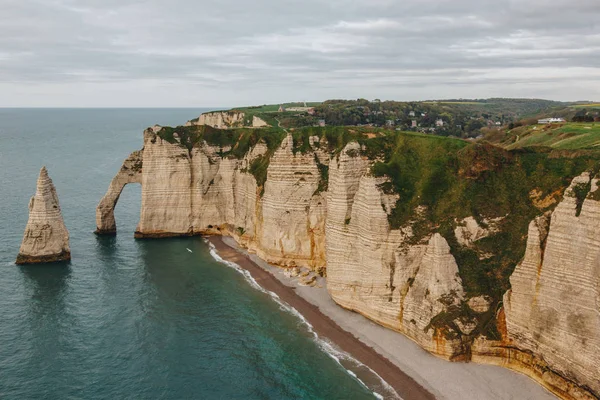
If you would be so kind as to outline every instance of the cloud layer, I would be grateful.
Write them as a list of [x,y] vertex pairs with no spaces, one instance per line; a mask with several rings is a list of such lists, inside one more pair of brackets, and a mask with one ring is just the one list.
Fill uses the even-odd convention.
[[0,106],[223,106],[286,101],[360,97],[405,100],[469,97],[541,97],[560,100],[600,99],[600,67],[597,55],[600,49],[600,3],[596,0],[511,0],[486,1],[464,0],[326,0],[255,0],[251,2],[238,0],[2,0],[0,19]]

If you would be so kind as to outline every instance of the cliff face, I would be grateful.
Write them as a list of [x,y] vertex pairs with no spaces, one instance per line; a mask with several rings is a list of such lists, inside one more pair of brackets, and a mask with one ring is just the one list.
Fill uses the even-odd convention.
[[29,218],[16,262],[18,264],[41,263],[70,260],[69,235],[63,220],[56,190],[44,166],[40,172],[37,182],[36,194],[31,199],[29,203]]
[[[546,370],[540,378],[551,383],[557,381],[557,374],[569,380],[558,385],[560,389],[569,394],[578,393],[573,384],[586,387],[596,394],[600,393],[600,204],[598,196],[598,180],[587,173],[573,180],[562,201],[550,216],[543,216],[530,223],[527,249],[523,261],[518,265],[510,279],[512,287],[504,296],[508,342],[522,351],[534,355],[531,363]],[[578,210],[576,190],[584,190],[589,186],[589,192]]]
[[[485,275],[475,275],[462,263],[469,259],[474,268],[494,260],[490,249],[511,215],[456,219],[450,229],[420,224],[429,209],[423,206],[414,207],[411,218],[395,229],[390,221],[401,195],[389,190],[389,178],[373,176],[374,157],[366,155],[365,146],[353,141],[333,152],[324,137],[311,136],[301,140],[287,134],[279,144],[240,136],[230,144],[205,137],[192,140],[182,132],[166,137],[158,127],[144,132],[144,151],[131,154],[111,184],[97,211],[98,233],[115,232],[112,210],[124,183],[142,182],[142,210],[136,237],[206,234],[228,234],[267,261],[284,266],[304,265],[326,274],[329,293],[338,304],[410,337],[428,351],[451,360],[473,360],[500,364],[526,372],[565,398],[589,398],[600,393],[598,385],[600,325],[600,240],[595,237],[600,228],[600,206],[596,197],[597,181],[585,176],[576,179],[548,221],[549,212],[530,223],[526,254],[510,278],[511,289],[503,297],[496,287],[472,286]],[[580,184],[591,186],[583,204],[572,193],[580,193]],[[477,171],[470,171],[469,180],[483,172],[479,163]],[[254,143],[239,155],[244,141]]]
[[356,144],[349,144],[338,160],[331,162],[326,236],[327,248],[327,285],[332,298],[343,307],[356,311],[381,324],[404,333],[432,352],[453,359],[461,354],[461,344],[447,332],[443,332],[432,325],[432,319],[462,298],[462,287],[456,264],[445,239],[440,234],[433,234],[424,244],[408,245],[412,230],[391,230],[388,221],[388,213],[398,197],[384,194],[378,187],[385,179],[367,176],[369,160],[347,155],[357,149]]
[[220,112],[215,112],[205,113],[200,116],[198,120],[191,123],[198,125],[207,125],[212,127],[221,129],[225,129],[233,127],[239,127],[244,126],[244,121],[245,115],[243,112],[227,111]]
[[256,233],[254,249],[261,258],[283,265],[294,264],[314,266],[324,266],[325,258],[323,242],[326,200],[321,194],[315,194],[319,185],[320,175],[313,153],[293,155],[293,140],[289,134],[271,158],[261,204],[260,228]]
[[202,114],[197,120],[188,121],[187,126],[198,125],[207,125],[214,128],[223,129],[245,127],[245,126],[257,128],[269,126],[264,120],[254,114],[251,120],[247,117],[245,113],[240,111],[221,111],[217,112],[211,112]]

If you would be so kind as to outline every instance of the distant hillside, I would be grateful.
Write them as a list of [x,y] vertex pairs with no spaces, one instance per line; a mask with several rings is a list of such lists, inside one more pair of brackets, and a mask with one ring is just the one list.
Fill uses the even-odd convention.
[[565,150],[594,149],[600,149],[600,123],[570,123],[558,124],[540,125],[538,124],[521,126],[486,137],[489,141],[509,149],[521,148],[534,146]]
[[493,98],[489,99],[453,99],[412,102],[385,101],[360,99],[354,100],[328,100],[321,103],[315,102],[301,102],[242,107],[238,107],[231,110],[245,113],[247,122],[251,120],[253,116],[257,116],[273,127],[292,128],[321,125],[338,126],[361,126],[386,127],[400,130],[466,138],[480,136],[487,129],[496,129],[528,117],[543,115],[552,116],[560,110],[570,115],[576,112],[574,108],[570,108],[568,103],[537,99],[524,99]]

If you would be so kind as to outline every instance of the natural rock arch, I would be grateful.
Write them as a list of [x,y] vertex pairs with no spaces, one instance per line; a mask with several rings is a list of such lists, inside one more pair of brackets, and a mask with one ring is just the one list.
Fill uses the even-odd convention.
[[143,158],[142,151],[135,151],[124,161],[120,170],[112,180],[106,193],[98,205],[96,211],[96,220],[97,228],[95,234],[112,235],[116,235],[116,224],[114,214],[114,210],[124,186],[130,183],[142,183],[142,172]]

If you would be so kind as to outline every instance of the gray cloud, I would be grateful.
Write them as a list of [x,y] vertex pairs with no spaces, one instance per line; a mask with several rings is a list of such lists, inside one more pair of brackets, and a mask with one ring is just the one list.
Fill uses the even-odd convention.
[[497,1],[451,0],[329,0],[276,0],[210,0],[2,0],[0,19],[0,106],[221,106],[307,99],[374,97],[403,100],[457,97],[523,96],[568,100],[600,98],[600,66],[596,55],[600,49],[600,3],[595,0],[501,0]]

